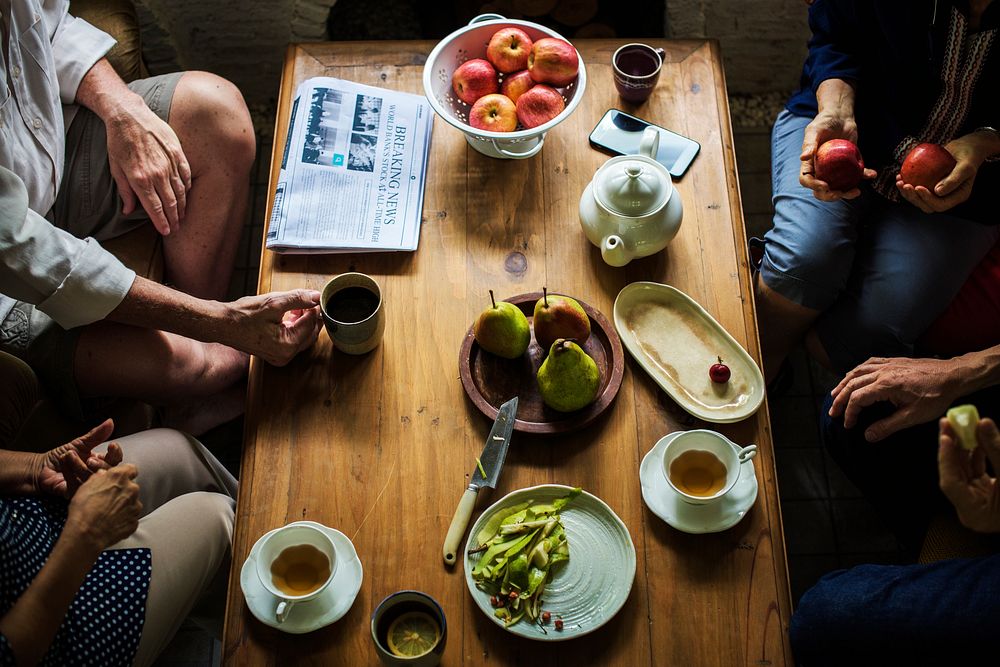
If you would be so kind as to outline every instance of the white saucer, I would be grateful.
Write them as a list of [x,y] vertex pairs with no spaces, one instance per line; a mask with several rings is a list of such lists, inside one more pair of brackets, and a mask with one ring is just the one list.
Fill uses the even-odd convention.
[[295,604],[288,614],[285,621],[279,624],[273,613],[279,600],[262,586],[256,574],[255,560],[262,540],[275,531],[270,531],[255,543],[241,570],[240,582],[249,610],[261,622],[271,627],[293,634],[308,633],[333,623],[343,617],[351,607],[360,589],[363,578],[363,569],[355,549],[350,539],[338,530],[310,521],[301,521],[288,525],[308,525],[324,531],[333,542],[337,556],[337,569],[332,581],[322,594],[311,600]]
[[665,480],[662,465],[662,453],[667,444],[682,432],[677,432],[664,437],[644,457],[640,466],[640,478],[643,500],[650,510],[669,525],[683,532],[697,534],[720,532],[736,525],[753,505],[757,497],[758,487],[752,459],[741,465],[739,478],[729,493],[715,503],[704,505],[694,505],[683,500]]

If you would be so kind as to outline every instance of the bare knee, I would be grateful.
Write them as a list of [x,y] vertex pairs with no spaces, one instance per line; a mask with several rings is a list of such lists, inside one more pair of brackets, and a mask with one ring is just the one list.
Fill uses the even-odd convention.
[[246,175],[255,159],[256,143],[252,122],[242,94],[236,86],[224,78],[205,72],[185,72],[178,84],[171,108],[170,123],[177,131],[196,177],[200,169],[210,168],[214,165],[228,167],[235,173]]

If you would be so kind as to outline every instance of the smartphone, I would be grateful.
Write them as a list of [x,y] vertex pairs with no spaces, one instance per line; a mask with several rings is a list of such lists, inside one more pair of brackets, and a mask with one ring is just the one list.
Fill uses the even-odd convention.
[[631,155],[638,154],[642,135],[646,127],[655,127],[660,135],[658,152],[655,159],[666,168],[673,177],[678,178],[683,175],[699,151],[701,146],[698,142],[616,109],[610,109],[605,114],[589,136],[591,146],[619,155]]

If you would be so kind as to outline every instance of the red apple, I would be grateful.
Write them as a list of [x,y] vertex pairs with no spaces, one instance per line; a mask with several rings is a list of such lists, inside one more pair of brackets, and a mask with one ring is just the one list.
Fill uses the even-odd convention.
[[513,27],[508,27],[497,31],[491,38],[487,47],[486,58],[499,72],[506,73],[512,72],[526,68],[528,57],[532,49],[533,41],[523,30]]
[[544,38],[535,42],[528,59],[527,67],[532,78],[538,83],[545,83],[558,87],[566,86],[576,78],[579,67],[579,57],[575,48],[566,41],[555,38]]
[[533,128],[541,125],[558,116],[565,109],[565,104],[561,95],[553,88],[547,85],[537,84],[518,98],[516,105],[516,111],[517,119],[527,128]]
[[814,161],[816,178],[826,182],[831,190],[839,192],[846,192],[854,189],[860,184],[864,171],[864,163],[859,149],[853,142],[842,139],[833,139],[822,144],[816,152]]
[[489,94],[478,99],[473,105],[469,113],[469,123],[472,127],[483,130],[498,132],[511,132],[516,128],[518,120],[515,104],[507,97],[501,94]]
[[933,192],[933,188],[953,170],[957,163],[955,159],[946,149],[939,145],[928,143],[921,143],[912,148],[903,161],[900,171],[900,175],[904,184],[908,184],[915,187],[922,186]]
[[497,93],[499,89],[499,84],[496,71],[490,63],[483,59],[474,59],[465,62],[456,69],[452,77],[452,86],[459,99],[470,105],[483,96],[488,94]]
[[526,69],[521,71],[508,75],[501,84],[500,92],[515,102],[525,92],[535,85],[535,81],[531,78],[530,74]]

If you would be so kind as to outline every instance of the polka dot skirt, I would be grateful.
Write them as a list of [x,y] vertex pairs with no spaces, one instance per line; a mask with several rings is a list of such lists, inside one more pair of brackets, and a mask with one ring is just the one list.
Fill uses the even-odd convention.
[[[131,665],[136,653],[145,617],[145,607],[151,576],[151,553],[148,547],[103,551],[73,600],[49,650],[39,664],[56,666],[92,665],[96,666]],[[0,498],[0,613],[7,613],[44,565],[66,521],[67,503],[53,499],[24,497],[20,498]],[[15,665],[14,656],[5,637],[0,633],[0,665]]]

